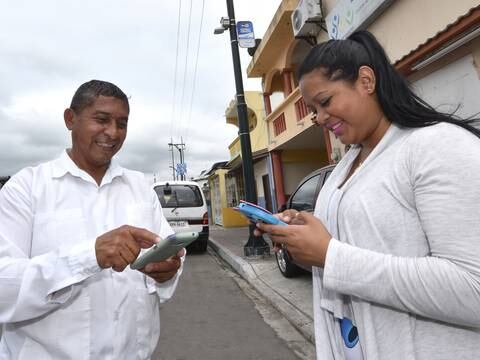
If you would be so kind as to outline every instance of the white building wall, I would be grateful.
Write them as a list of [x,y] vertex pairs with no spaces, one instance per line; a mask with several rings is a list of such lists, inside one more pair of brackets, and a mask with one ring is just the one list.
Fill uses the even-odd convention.
[[311,172],[319,168],[316,164],[312,163],[303,163],[296,162],[292,163],[283,163],[284,183],[285,194],[290,195],[294,192],[300,181]]
[[418,95],[438,110],[444,112],[452,112],[460,105],[457,114],[462,117],[468,117],[480,113],[480,103],[479,99],[480,89],[480,82],[473,56],[469,54],[461,58],[422,78],[414,82],[412,86]]
[[257,193],[258,198],[259,197],[264,197],[262,178],[264,175],[268,174],[268,166],[267,162],[268,158],[267,157],[263,159],[254,164],[254,170]]
[[268,157],[265,157],[265,158],[261,160],[254,164],[254,170],[255,180],[257,195],[257,202],[260,206],[264,207],[265,205],[265,197],[262,178],[263,176],[268,174]]

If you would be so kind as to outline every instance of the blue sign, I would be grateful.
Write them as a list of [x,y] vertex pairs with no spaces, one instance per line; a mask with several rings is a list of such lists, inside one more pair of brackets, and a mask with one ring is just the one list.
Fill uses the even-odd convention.
[[176,170],[177,174],[182,176],[186,174],[187,172],[187,167],[186,163],[178,163],[176,166]]
[[240,47],[245,48],[251,48],[255,47],[255,38],[254,34],[253,25],[251,21],[238,21],[236,25],[237,25],[237,36],[239,44]]

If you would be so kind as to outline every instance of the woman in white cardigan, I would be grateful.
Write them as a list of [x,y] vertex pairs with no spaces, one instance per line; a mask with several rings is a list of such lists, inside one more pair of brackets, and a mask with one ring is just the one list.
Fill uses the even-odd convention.
[[258,231],[267,232],[276,244],[285,244],[293,257],[313,267],[315,332],[317,359],[400,359],[480,359],[480,131],[472,126],[473,120],[466,121],[437,111],[416,96],[390,63],[383,49],[370,33],[360,30],[345,40],[331,40],[313,47],[299,69],[300,89],[306,103],[314,115],[312,121],[330,130],[345,144],[353,145],[337,166],[320,193],[314,214],[291,211],[276,215],[291,225],[286,227],[258,224]]

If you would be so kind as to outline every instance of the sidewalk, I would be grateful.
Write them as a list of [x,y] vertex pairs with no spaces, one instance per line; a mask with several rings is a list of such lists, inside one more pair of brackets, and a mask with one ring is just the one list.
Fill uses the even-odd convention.
[[[234,228],[226,228],[210,225],[210,231],[209,246],[242,277],[274,307],[296,328],[301,332],[303,336],[313,344],[314,340],[312,285],[311,276],[306,274],[297,278],[288,279],[282,276],[277,267],[275,256],[272,250],[270,257],[244,257],[243,247],[248,239],[248,227]],[[265,239],[271,246],[270,239]]]

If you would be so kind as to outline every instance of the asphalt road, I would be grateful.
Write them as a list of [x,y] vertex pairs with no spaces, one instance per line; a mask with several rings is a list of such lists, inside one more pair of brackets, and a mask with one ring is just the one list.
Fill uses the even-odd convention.
[[303,340],[280,315],[253,292],[244,281],[223,266],[212,254],[188,254],[181,281],[174,298],[161,309],[161,339],[152,360],[247,360],[251,359],[274,360],[291,360],[311,358],[312,354],[298,357],[294,354],[304,352]]

